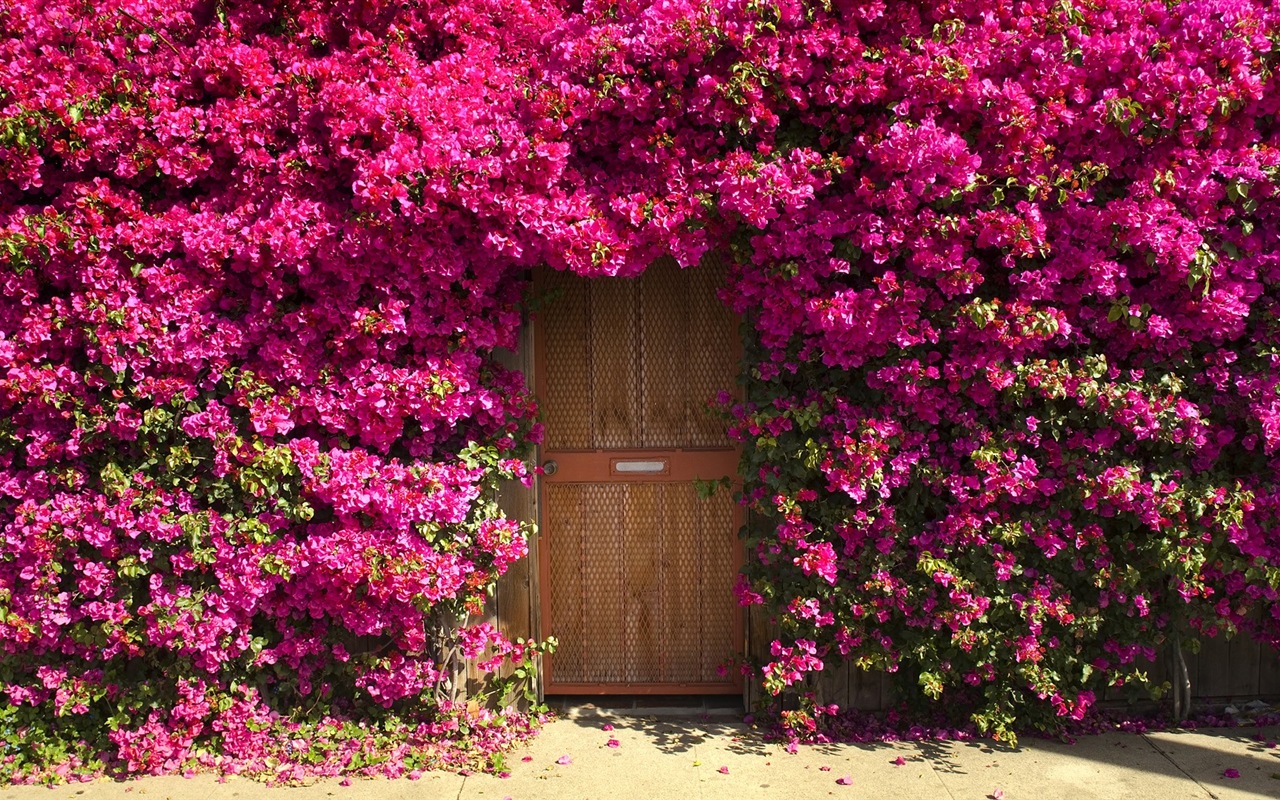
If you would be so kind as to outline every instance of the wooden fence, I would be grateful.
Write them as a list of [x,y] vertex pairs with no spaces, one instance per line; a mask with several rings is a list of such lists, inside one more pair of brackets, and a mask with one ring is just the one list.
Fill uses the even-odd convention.
[[[1280,700],[1280,653],[1242,634],[1231,639],[1220,637],[1204,640],[1198,653],[1183,652],[1194,702],[1199,705],[1216,706],[1259,699],[1267,701]],[[816,678],[816,692],[823,703],[837,703],[840,707],[871,711],[888,709],[895,703],[894,683],[897,678],[895,674],[863,671],[850,663],[836,668],[823,670]],[[756,660],[767,659],[769,646],[774,634],[762,614],[753,613],[749,631],[748,649]],[[1175,651],[1170,646],[1149,667],[1149,676],[1157,683],[1171,681],[1174,672]],[[1122,705],[1128,700],[1123,688],[1107,689],[1101,700],[1106,704]],[[762,698],[762,689],[758,686],[748,686],[746,701],[750,708]]]

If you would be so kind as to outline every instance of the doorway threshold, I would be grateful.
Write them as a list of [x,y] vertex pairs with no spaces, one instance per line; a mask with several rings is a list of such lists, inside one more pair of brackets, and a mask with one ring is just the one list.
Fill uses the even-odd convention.
[[644,717],[740,720],[745,713],[741,696],[725,695],[627,695],[608,696],[565,695],[547,697],[544,702],[561,718],[573,720],[614,717]]

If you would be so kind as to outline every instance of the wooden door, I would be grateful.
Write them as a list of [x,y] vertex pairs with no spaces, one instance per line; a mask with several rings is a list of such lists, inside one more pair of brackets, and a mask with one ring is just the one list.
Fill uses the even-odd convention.
[[549,694],[726,693],[740,692],[741,682],[732,670],[723,676],[717,667],[742,650],[742,616],[731,591],[742,558],[737,532],[742,516],[728,488],[701,495],[695,483],[735,476],[739,454],[726,437],[724,423],[707,406],[717,392],[734,388],[739,352],[736,321],[715,295],[724,273],[715,262],[682,271],[672,262],[658,262],[637,279],[587,278],[546,271],[535,278],[535,294],[543,303],[535,323],[536,383],[545,425],[540,486],[542,529],[540,556],[543,633],[557,637],[560,648],[544,664],[544,688]]

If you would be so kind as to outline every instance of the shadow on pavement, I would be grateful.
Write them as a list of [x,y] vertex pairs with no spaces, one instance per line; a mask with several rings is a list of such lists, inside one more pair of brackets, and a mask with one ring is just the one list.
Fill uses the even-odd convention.
[[[828,743],[799,746],[798,757],[846,757],[860,752],[859,759],[884,757],[886,763],[905,753],[910,761],[927,763],[936,773],[961,779],[998,766],[1022,771],[1067,762],[1092,764],[1101,771],[1125,770],[1191,779],[1212,795],[1224,790],[1233,796],[1253,791],[1267,797],[1280,797],[1280,726],[1219,729],[1158,731],[1147,733],[1106,733],[1080,737],[1074,743],[1025,735],[1018,750],[989,740],[850,743]],[[743,723],[733,710],[664,708],[658,713],[647,713],[645,708],[588,707],[561,708],[558,715],[574,725],[597,730],[609,724],[616,730],[640,733],[662,754],[686,754],[701,746],[713,746],[738,755],[788,758],[779,743],[764,741],[761,732]]]

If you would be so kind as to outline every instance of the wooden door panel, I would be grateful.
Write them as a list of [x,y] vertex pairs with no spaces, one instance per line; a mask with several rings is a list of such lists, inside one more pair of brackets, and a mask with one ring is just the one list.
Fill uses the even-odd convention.
[[641,284],[641,299],[643,310],[640,333],[644,357],[644,368],[642,373],[643,431],[641,446],[647,448],[675,448],[687,446],[689,425],[687,395],[689,335],[688,324],[688,274],[672,265],[660,264],[653,267],[657,271]]
[[[699,682],[702,678],[701,668],[702,622],[700,615],[689,612],[698,607],[702,601],[698,580],[669,580],[667,586],[666,672],[663,679],[675,682]],[[691,502],[673,502],[667,506],[667,513],[661,531],[664,568],[674,575],[701,575],[703,555],[698,542],[700,522],[697,505]]]
[[556,365],[553,375],[547,376],[544,369],[536,369],[535,374],[540,385],[538,390],[545,425],[544,448],[550,451],[588,449],[592,448],[592,416],[589,344],[592,338],[588,313],[588,287],[586,282],[562,273],[553,273],[543,276],[538,289],[554,305],[553,313],[544,318],[547,324],[538,325],[535,346],[535,358],[544,365]]
[[583,498],[583,524],[580,528],[582,536],[580,550],[582,628],[575,638],[581,637],[585,643],[582,678],[584,682],[611,684],[624,682],[624,660],[618,656],[625,648],[622,625],[625,607],[620,586],[625,569],[624,554],[617,537],[608,535],[609,531],[624,530],[627,486],[607,483],[578,488]]
[[[689,273],[689,350],[683,373],[685,380],[685,401],[689,409],[688,447],[723,447],[727,443],[724,422],[708,408],[706,400],[723,391],[735,392],[740,344],[737,320],[714,293],[723,281],[723,271],[698,269]],[[723,356],[727,353],[732,354],[728,359]]]
[[612,280],[591,281],[589,314],[591,319],[590,366],[593,419],[592,447],[599,449],[617,449],[636,446],[640,438],[639,351],[636,345],[637,288],[634,281]]
[[706,266],[686,271],[662,262],[637,279],[586,279],[548,272],[535,278],[535,291],[545,302],[536,322],[537,386],[547,429],[541,458],[558,466],[540,479],[543,521],[541,559],[544,631],[560,640],[560,649],[547,659],[543,676],[548,693],[736,692],[741,683],[716,673],[719,665],[742,649],[741,613],[733,599],[732,582],[742,560],[737,535],[741,512],[725,490],[707,498],[698,496],[694,481],[734,476],[739,454],[725,436],[724,425],[706,406],[716,392],[732,388],[738,355],[735,321],[713,294],[723,272]]
[[639,683],[661,674],[663,632],[660,622],[665,599],[662,595],[660,564],[661,557],[660,540],[652,535],[652,525],[660,523],[663,511],[663,486],[651,484],[627,484],[626,519],[619,549],[624,556],[621,590],[624,601],[624,648],[621,654],[626,683]]
[[[544,486],[543,495],[543,527],[540,558],[543,578],[540,582],[544,609],[549,606],[549,613],[544,610],[543,623],[554,620],[551,631],[583,631],[583,594],[581,577],[583,526],[586,512],[582,494],[574,485]],[[581,635],[561,636],[555,658],[572,672],[583,674],[587,643]],[[547,558],[551,550],[555,551],[555,558]]]
[[702,624],[700,675],[703,680],[712,681],[718,679],[717,671],[727,658],[721,654],[734,652],[734,629],[732,617],[741,613],[735,604],[722,602],[725,596],[733,598],[733,586],[740,562],[723,557],[725,553],[733,552],[737,547],[737,526],[724,523],[734,520],[736,509],[729,494],[720,492],[697,505],[699,524],[697,529],[701,563],[699,608],[703,609],[700,619]]
[[[717,674],[719,666],[739,650],[735,646],[740,630],[731,587],[740,561],[736,557],[736,508],[725,493],[702,499],[690,483],[605,483],[554,483],[547,486],[548,526],[542,541],[548,554],[551,632],[561,641],[561,647],[551,658],[548,679],[553,690],[579,692],[607,690],[610,686],[629,691],[692,688],[706,690],[734,688],[734,682]],[[581,515],[571,522],[562,519],[565,508]]]

